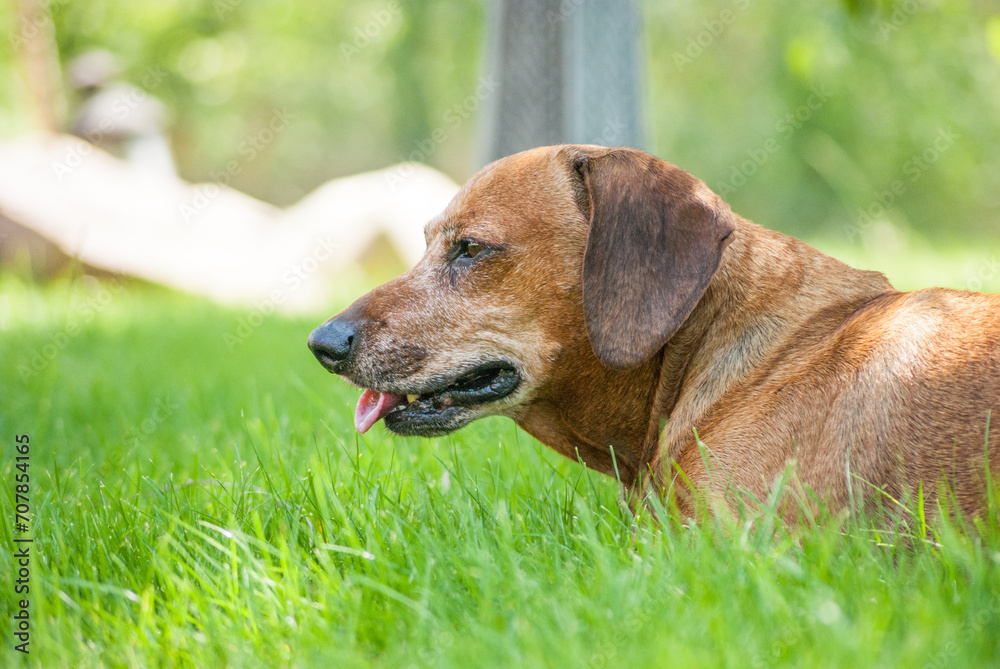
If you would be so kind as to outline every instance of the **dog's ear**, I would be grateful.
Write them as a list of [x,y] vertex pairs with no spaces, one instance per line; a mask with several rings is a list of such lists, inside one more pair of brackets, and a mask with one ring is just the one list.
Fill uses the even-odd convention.
[[643,152],[627,148],[602,151],[580,150],[568,152],[572,165],[581,178],[576,200],[591,222],[583,265],[583,299],[588,337],[598,358],[608,367],[624,369],[636,366],[657,352],[674,334],[697,305],[719,265],[721,256],[736,227],[729,207],[689,173]]

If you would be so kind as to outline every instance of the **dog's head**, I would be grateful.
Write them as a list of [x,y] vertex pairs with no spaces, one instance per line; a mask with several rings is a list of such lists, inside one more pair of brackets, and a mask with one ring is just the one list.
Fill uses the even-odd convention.
[[383,417],[388,428],[398,434],[432,436],[451,432],[482,416],[501,414],[516,418],[542,391],[559,393],[553,383],[572,383],[571,368],[592,364],[620,370],[637,366],[660,350],[694,309],[716,270],[735,225],[728,207],[699,180],[677,167],[639,151],[588,146],[560,146],[535,149],[491,163],[468,181],[445,210],[425,227],[427,252],[413,269],[370,292],[312,332],[308,345],[324,367],[365,389],[356,410],[355,425],[361,433]]

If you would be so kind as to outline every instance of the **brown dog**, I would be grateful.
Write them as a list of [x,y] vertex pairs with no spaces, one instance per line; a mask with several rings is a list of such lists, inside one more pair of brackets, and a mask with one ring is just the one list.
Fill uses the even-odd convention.
[[925,499],[933,499],[939,483],[948,482],[963,512],[983,510],[988,451],[996,472],[998,437],[986,438],[990,411],[1000,433],[1000,297],[937,288],[901,294],[879,273],[853,269],[799,241],[741,219],[701,181],[673,165],[636,150],[581,145],[538,148],[491,163],[471,179],[426,230],[427,253],[412,270],[370,292],[310,335],[308,344],[323,366],[365,389],[355,416],[361,433],[382,417],[389,430],[404,435],[442,435],[485,415],[506,415],[548,446],[636,488],[650,483],[665,491],[682,471],[674,499],[683,513],[692,513],[690,487],[736,504],[739,489],[762,501],[787,467],[831,507],[840,508],[878,489],[896,499],[922,485]]

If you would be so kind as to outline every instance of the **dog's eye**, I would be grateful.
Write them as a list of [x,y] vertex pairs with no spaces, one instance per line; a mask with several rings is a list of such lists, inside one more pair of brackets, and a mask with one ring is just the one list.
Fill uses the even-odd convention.
[[451,260],[457,264],[462,265],[468,263],[482,254],[487,250],[486,246],[475,241],[466,239],[458,242],[453,249],[450,256]]

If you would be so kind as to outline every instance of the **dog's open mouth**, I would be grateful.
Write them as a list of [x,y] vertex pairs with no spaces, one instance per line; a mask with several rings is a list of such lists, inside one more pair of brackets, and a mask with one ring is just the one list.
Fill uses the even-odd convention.
[[481,365],[460,375],[450,382],[432,390],[408,394],[395,394],[366,389],[359,400],[355,413],[355,426],[358,432],[363,434],[379,420],[384,418],[387,428],[399,434],[414,435],[443,434],[459,427],[454,420],[465,409],[498,401],[508,396],[515,391],[520,381],[520,375],[511,364],[504,362],[492,362]]

